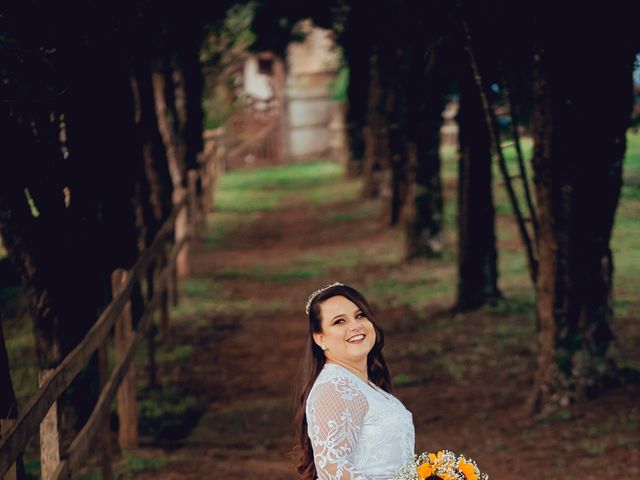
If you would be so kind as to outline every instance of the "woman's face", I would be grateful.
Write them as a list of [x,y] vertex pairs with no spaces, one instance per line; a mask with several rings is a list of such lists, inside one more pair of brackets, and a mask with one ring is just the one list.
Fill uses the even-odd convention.
[[351,363],[364,361],[375,344],[376,334],[372,323],[358,306],[344,296],[334,296],[324,301],[320,304],[322,332],[313,334],[314,341],[321,347],[327,347],[324,351],[327,359],[345,363]]

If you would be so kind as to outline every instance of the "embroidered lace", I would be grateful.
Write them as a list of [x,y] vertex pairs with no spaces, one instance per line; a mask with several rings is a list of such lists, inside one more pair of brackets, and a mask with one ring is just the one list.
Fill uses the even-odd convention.
[[398,466],[412,462],[415,445],[415,433],[411,414],[398,399],[372,384],[368,384],[344,367],[334,364],[326,364],[317,379],[307,399],[306,412],[309,437],[313,447],[315,464],[319,480],[389,480]]

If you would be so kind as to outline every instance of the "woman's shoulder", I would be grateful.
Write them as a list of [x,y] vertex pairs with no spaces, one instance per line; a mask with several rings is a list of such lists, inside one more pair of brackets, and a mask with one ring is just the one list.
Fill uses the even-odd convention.
[[330,398],[339,398],[346,401],[364,397],[364,393],[362,389],[361,382],[352,374],[342,367],[332,364],[326,364],[318,376],[309,394],[309,400],[314,400]]

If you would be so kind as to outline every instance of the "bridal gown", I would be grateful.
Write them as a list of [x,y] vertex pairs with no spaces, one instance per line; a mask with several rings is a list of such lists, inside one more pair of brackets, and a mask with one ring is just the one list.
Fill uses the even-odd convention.
[[367,383],[341,365],[325,364],[309,394],[306,406],[308,433],[314,452],[314,460],[319,480],[389,480],[400,465],[412,462],[415,445],[415,433],[411,414],[398,399],[371,383]]

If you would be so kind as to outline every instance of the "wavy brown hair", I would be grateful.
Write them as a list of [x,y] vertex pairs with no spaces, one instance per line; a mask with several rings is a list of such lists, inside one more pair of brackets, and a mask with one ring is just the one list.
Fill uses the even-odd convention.
[[363,295],[355,289],[346,285],[337,285],[328,288],[314,298],[310,304],[308,317],[309,323],[308,337],[303,359],[299,373],[295,404],[295,423],[298,442],[295,449],[298,460],[297,470],[302,480],[315,480],[317,472],[315,468],[313,450],[307,431],[306,404],[307,398],[314,383],[325,363],[325,355],[321,348],[314,342],[312,334],[322,332],[320,305],[323,301],[335,296],[342,296],[355,303],[372,323],[376,333],[376,337],[374,345],[367,357],[367,367],[369,380],[387,392],[391,392],[392,388],[390,373],[383,356],[384,335],[382,329],[377,325],[374,314],[369,304]]

